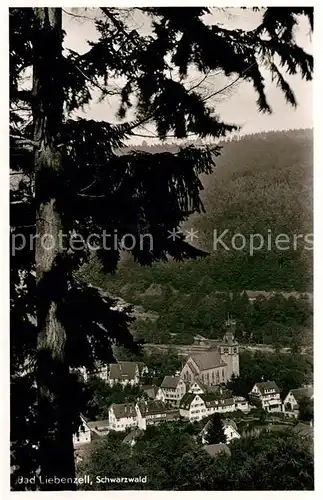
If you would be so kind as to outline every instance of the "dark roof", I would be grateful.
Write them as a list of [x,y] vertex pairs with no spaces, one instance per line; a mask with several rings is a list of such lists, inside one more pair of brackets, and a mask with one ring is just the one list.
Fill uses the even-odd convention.
[[121,361],[123,362],[113,363],[109,365],[110,373],[110,378],[113,379],[125,380],[128,379],[134,379],[136,374],[136,370],[138,366],[138,363],[134,362],[127,362]]
[[261,382],[256,384],[261,393],[263,394],[265,390],[275,390],[275,392],[280,392],[280,391],[275,381],[268,381],[266,382]]
[[165,376],[160,387],[163,388],[171,388],[176,389],[177,386],[180,380],[180,377],[178,376]]
[[207,408],[221,406],[230,406],[234,404],[234,399],[233,399],[231,391],[227,390],[228,391],[223,391],[222,393],[218,392],[219,393],[211,393],[201,394],[200,396],[204,401]]
[[203,352],[191,356],[192,359],[196,364],[200,370],[201,371],[210,369],[226,365],[221,358],[219,353],[218,350],[211,350]]
[[158,387],[155,385],[143,385],[142,388],[143,392],[147,394],[147,395],[153,399],[154,399],[158,391]]
[[158,414],[163,413],[169,412],[169,410],[163,401],[157,400],[154,400],[150,401],[142,401],[138,403],[139,408],[142,415],[143,416]]
[[217,399],[222,400],[230,398],[232,398],[232,391],[228,389],[219,389],[219,387],[215,386],[207,388],[207,392],[203,395],[200,396],[204,398],[207,400],[213,400]]
[[298,403],[299,403],[301,399],[306,398],[304,397],[311,398],[313,395],[313,387],[309,387],[305,388],[302,388],[294,389],[290,391]]
[[213,457],[218,457],[216,456],[222,455],[231,456],[231,454],[230,450],[226,444],[218,443],[220,444],[216,444],[206,445],[203,447],[206,452]]
[[314,434],[314,430],[312,426],[308,424],[302,423],[304,422],[300,422],[294,427],[293,428],[293,432],[294,432],[299,436],[303,438],[309,438],[313,439]]
[[112,408],[117,419],[129,417],[134,417],[136,416],[136,412],[134,403],[123,403],[119,404],[113,403],[110,408]]
[[[192,402],[195,398],[197,395],[193,393],[185,393],[180,402],[180,408],[185,409],[189,409]],[[201,394],[200,396],[202,396]]]

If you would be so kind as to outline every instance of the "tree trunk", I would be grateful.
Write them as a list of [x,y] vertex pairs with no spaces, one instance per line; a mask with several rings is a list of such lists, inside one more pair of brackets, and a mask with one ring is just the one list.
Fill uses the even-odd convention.
[[66,333],[58,313],[58,302],[66,289],[66,277],[62,262],[63,252],[59,245],[62,222],[58,209],[59,199],[62,194],[62,161],[59,145],[63,114],[62,55],[62,14],[60,8],[34,8],[35,23],[33,41],[33,108],[34,140],[37,144],[35,154],[36,196],[36,262],[38,326],[36,382],[38,390],[39,442],[40,470],[40,489],[47,490],[77,489],[71,483],[75,475],[74,456],[72,434],[72,419],[69,368],[66,358]]

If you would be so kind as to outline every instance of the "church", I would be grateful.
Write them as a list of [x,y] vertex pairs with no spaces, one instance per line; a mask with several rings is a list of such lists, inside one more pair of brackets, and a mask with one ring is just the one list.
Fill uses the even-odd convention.
[[188,383],[192,383],[194,380],[198,380],[206,386],[213,386],[228,382],[232,377],[232,375],[239,376],[239,346],[234,337],[235,325],[235,321],[229,319],[226,323],[227,329],[222,341],[219,342],[216,347],[206,351],[190,355],[181,371],[180,375],[183,380]]

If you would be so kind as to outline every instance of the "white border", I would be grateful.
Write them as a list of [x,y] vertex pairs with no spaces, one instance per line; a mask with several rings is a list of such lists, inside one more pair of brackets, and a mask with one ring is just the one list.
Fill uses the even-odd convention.
[[[322,291],[323,283],[322,261],[323,251],[321,214],[323,214],[323,157],[322,153],[323,133],[321,121],[322,105],[322,64],[320,56],[322,29],[322,7],[320,1],[275,1],[267,2],[246,0],[242,2],[233,0],[226,2],[216,2],[216,6],[228,7],[278,6],[315,6],[314,52],[315,56],[314,106],[315,142],[314,146],[315,168],[314,200],[315,214],[314,220],[315,240],[314,262],[315,292],[314,302],[315,314],[315,326],[314,330],[315,344],[315,453],[315,470],[316,474],[315,492],[220,492],[221,497],[232,498],[239,496],[248,500],[252,497],[265,499],[274,496],[277,500],[281,498],[306,498],[323,491],[322,484],[323,458],[322,441],[322,407],[320,382],[323,364],[320,358],[323,344],[323,295]],[[9,97],[8,78],[8,6],[47,6],[48,2],[36,1],[2,2],[0,6],[1,48],[1,124],[0,131],[1,157],[2,161],[0,170],[1,182],[0,211],[1,245],[0,249],[1,275],[0,279],[1,287],[0,305],[1,335],[1,419],[0,427],[1,445],[0,480],[5,499],[9,495],[24,495],[24,499],[31,498],[32,493],[9,493],[9,457],[7,452],[9,445],[9,257],[8,231],[9,221],[8,156],[8,101]],[[130,497],[135,500],[143,497],[161,499],[165,496],[189,499],[214,497],[215,492],[170,492],[110,491],[108,492],[80,492],[38,493],[38,495],[45,495],[47,499],[54,498],[59,494],[60,498],[68,498],[77,495],[95,498],[99,495],[122,499]],[[203,6],[206,2],[194,1],[179,2],[163,1],[135,1],[129,2],[120,0],[111,3],[115,7],[155,6]],[[101,5],[97,2],[80,0],[76,2],[65,1],[63,7],[97,7]],[[51,0],[50,6],[62,6],[61,2]]]

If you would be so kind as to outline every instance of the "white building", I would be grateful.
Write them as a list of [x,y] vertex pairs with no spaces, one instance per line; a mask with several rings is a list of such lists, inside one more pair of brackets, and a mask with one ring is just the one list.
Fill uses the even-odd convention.
[[265,411],[270,412],[282,412],[282,402],[280,396],[280,391],[277,385],[274,381],[268,381],[264,382],[256,383],[249,394],[249,400],[257,405],[255,406],[261,406]]
[[234,396],[235,410],[239,410],[247,413],[248,411],[249,413],[249,404],[246,398],[245,398],[241,396]]
[[73,443],[74,447],[77,447],[91,442],[91,431],[90,426],[89,426],[87,421],[83,415],[81,415],[81,424],[78,430],[73,436]]
[[127,429],[135,428],[138,426],[137,419],[137,415],[136,408],[134,403],[127,403],[117,404],[113,403],[109,409],[109,429],[115,431],[123,431]]
[[226,413],[235,411],[235,404],[231,392],[231,391],[220,389],[217,392],[211,393],[200,394],[189,392],[184,395],[180,403],[180,415],[190,421],[201,420],[207,416],[216,413]]
[[200,420],[206,416],[207,412],[204,400],[202,398],[203,394],[186,393],[180,402],[180,415],[185,418],[189,420],[189,421]]
[[90,371],[83,367],[77,370],[82,376],[85,382],[92,376],[99,378],[111,386],[118,384],[124,386],[128,384],[133,385],[138,385],[141,377],[148,373],[148,368],[144,363],[140,362],[119,361],[116,363],[105,364],[96,362],[94,369]]
[[241,437],[236,424],[233,420],[229,419],[225,420],[222,421],[226,438],[228,444],[229,443],[234,440],[236,439],[240,439]]
[[[226,439],[225,443],[223,444],[227,443],[227,444],[236,439],[240,439],[242,437],[241,436],[238,431],[236,423],[233,420],[229,419],[226,419],[222,420],[223,429]],[[208,438],[207,440],[208,433],[212,425],[212,419],[210,419],[206,424],[200,434],[201,436],[202,444],[208,444]]]
[[186,385],[184,381],[178,376],[165,376],[159,389],[156,396],[156,399],[172,405],[178,407],[181,399],[186,392]]
[[140,362],[119,361],[118,363],[112,363],[109,365],[108,382],[110,386],[121,384],[122,386],[129,385],[138,385],[141,377],[147,373],[148,369],[144,363]]
[[139,429],[144,430],[150,425],[155,425],[169,421],[179,420],[180,416],[180,412],[177,410],[172,408],[168,408],[163,401],[159,400],[153,401],[140,401],[136,403],[137,420]]
[[284,413],[297,418],[299,413],[299,405],[302,399],[306,398],[313,401],[314,397],[313,386],[299,388],[290,390],[284,400],[283,405],[283,409]]

